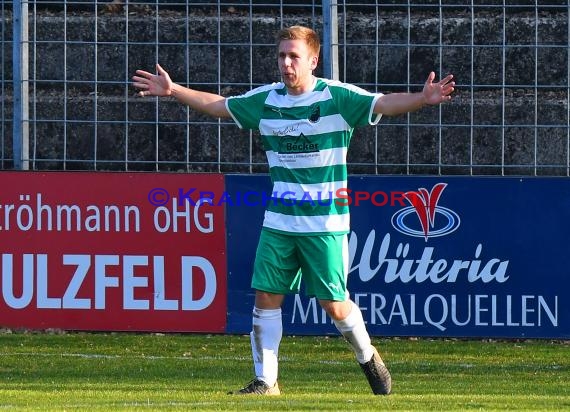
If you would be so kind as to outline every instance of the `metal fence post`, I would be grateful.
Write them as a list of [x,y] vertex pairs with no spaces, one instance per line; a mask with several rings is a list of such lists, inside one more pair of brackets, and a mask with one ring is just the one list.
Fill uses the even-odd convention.
[[14,0],[13,7],[13,13],[14,17],[13,26],[13,86],[14,94],[13,125],[13,156],[14,168],[25,170],[29,169],[29,102],[28,92],[29,84],[28,25],[28,0]]
[[324,76],[327,78],[337,80],[339,79],[338,52],[338,15],[337,11],[338,7],[336,0],[323,0],[323,64]]

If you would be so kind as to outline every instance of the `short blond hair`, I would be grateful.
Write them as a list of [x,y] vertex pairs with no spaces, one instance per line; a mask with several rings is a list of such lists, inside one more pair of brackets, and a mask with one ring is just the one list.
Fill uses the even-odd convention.
[[284,40],[304,40],[309,48],[315,55],[319,55],[321,46],[319,37],[317,33],[310,28],[296,25],[286,28],[280,30],[277,35],[277,44]]

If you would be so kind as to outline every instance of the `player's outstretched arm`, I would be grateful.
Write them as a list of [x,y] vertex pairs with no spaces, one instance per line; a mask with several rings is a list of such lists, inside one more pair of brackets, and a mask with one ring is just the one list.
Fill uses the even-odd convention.
[[374,113],[380,113],[384,115],[397,115],[415,111],[427,105],[436,105],[451,100],[451,94],[454,90],[455,83],[453,80],[453,75],[449,75],[437,82],[434,82],[435,78],[435,72],[430,72],[423,88],[422,92],[412,93],[393,93],[384,95],[377,100],[374,109]]
[[225,105],[225,98],[219,95],[195,90],[184,87],[173,82],[167,72],[158,64],[156,66],[157,74],[153,74],[142,70],[137,70],[135,76],[133,76],[133,86],[139,90],[138,95],[142,97],[147,96],[173,96],[181,103],[188,105],[192,109],[208,114],[215,117],[231,117]]

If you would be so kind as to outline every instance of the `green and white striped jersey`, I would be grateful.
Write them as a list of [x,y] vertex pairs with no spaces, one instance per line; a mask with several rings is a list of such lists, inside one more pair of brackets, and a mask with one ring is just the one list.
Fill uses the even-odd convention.
[[349,232],[350,221],[347,197],[347,176],[346,158],[348,147],[355,127],[377,124],[381,116],[373,113],[374,103],[383,94],[373,94],[353,85],[326,79],[317,78],[312,91],[297,96],[289,95],[283,82],[259,87],[239,96],[231,97],[226,100],[226,106],[237,125],[243,129],[259,129],[266,153],[273,187],[272,200],[268,201],[263,226],[267,229],[299,235],[340,234]]

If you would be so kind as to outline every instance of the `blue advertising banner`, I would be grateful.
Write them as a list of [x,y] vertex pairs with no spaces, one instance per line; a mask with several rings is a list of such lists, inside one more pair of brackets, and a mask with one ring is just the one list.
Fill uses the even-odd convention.
[[[348,285],[352,298],[361,308],[370,333],[374,336],[502,337],[519,338],[570,338],[570,180],[562,178],[365,176],[349,177],[348,188],[336,194],[340,201],[351,204],[351,230],[349,237],[350,259]],[[251,272],[264,211],[272,188],[268,176],[253,175],[227,175],[226,180],[226,198],[228,257],[228,333],[249,333],[251,326],[251,313],[254,295],[250,287]],[[283,310],[284,333],[302,335],[338,334],[336,329],[314,299],[308,298],[302,293],[286,298]]]

